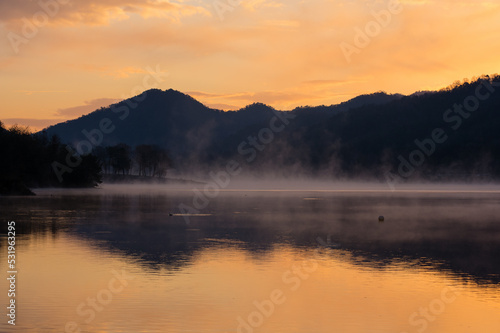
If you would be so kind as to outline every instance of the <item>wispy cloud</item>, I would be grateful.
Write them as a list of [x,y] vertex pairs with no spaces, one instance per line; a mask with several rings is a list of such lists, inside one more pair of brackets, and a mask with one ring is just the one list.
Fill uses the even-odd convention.
[[240,107],[233,105],[221,103],[216,103],[214,104],[206,104],[206,106],[211,108],[221,110],[228,111],[232,111],[240,109]]
[[71,91],[63,90],[15,90],[14,93],[20,93],[26,95],[43,94],[47,94],[47,93],[51,94],[56,93],[67,93]]
[[89,72],[95,72],[100,74],[106,76],[112,77],[118,79],[127,78],[134,74],[143,74],[148,72],[145,69],[133,66],[122,67],[118,68],[110,66],[105,65],[83,64],[69,66],[75,68]]
[[[87,24],[88,25],[104,25],[109,23],[114,20],[123,20],[135,15],[145,18],[156,17],[168,18],[172,21],[179,21],[180,18],[198,14],[209,16],[210,14],[208,10],[202,6],[190,4],[186,2],[175,2],[164,0],[103,0],[99,1],[93,0],[72,0],[67,4],[60,4],[56,1],[52,2],[57,4],[57,11],[54,6],[50,10],[56,13],[51,19],[50,24],[67,25]],[[34,14],[45,10],[40,5],[38,1],[24,0],[0,0],[0,20],[9,24],[21,23],[22,18],[31,18]]]
[[85,101],[84,104],[72,107],[64,108],[60,109],[55,112],[55,116],[65,117],[70,118],[87,114],[96,110],[102,107],[106,107],[119,101],[118,99],[108,98],[100,98],[92,100],[88,101]]
[[282,108],[286,109],[294,105],[314,102],[319,97],[299,91],[271,91],[245,92],[226,94],[215,94],[196,91],[198,92],[188,92],[189,95],[200,100],[205,105],[226,110],[235,110],[256,102],[264,103],[279,109]]
[[315,80],[311,80],[303,81],[302,84],[303,86],[316,87],[334,87],[343,86],[362,83],[368,81],[366,80],[359,79],[353,80],[341,80],[321,79],[317,79]]
[[451,4],[456,6],[460,6],[481,7],[499,7],[500,3],[493,1],[481,1],[459,0],[399,0],[400,3],[404,5],[422,6],[429,5],[449,5]]
[[266,8],[280,8],[284,6],[285,2],[284,1],[270,0],[247,0],[241,2],[241,5],[248,10],[253,11]]

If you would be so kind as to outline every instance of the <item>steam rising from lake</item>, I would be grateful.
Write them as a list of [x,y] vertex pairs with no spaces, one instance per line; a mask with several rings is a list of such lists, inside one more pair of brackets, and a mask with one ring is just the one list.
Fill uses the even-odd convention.
[[214,184],[220,192],[229,191],[250,191],[315,192],[390,192],[398,193],[405,192],[440,193],[466,192],[500,193],[500,184],[492,183],[436,183],[427,182],[398,184],[393,190],[384,182],[365,182],[316,180],[300,179],[292,180],[262,179],[248,178],[244,179],[239,177],[230,181],[226,187],[222,187],[210,179],[196,179],[192,181],[182,182],[173,181],[168,183],[144,183],[122,184],[103,183],[96,189],[38,189],[34,192],[41,194],[51,193],[92,194],[125,194],[156,193],[182,191],[189,191],[196,189],[203,191],[207,184]]

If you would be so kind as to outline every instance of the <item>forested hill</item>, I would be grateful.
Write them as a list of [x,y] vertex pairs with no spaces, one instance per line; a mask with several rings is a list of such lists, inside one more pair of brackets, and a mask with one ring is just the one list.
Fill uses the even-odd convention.
[[279,111],[258,102],[240,110],[227,112],[209,108],[189,96],[174,90],[149,90],[135,97],[96,111],[76,119],[50,127],[34,135],[19,126],[7,129],[0,125],[0,153],[3,158],[0,164],[0,193],[27,194],[26,186],[94,186],[100,182],[101,173],[164,177],[170,169],[185,174],[197,171],[205,174],[225,167],[229,161],[235,161],[244,167],[244,173],[260,176],[287,177],[308,176],[332,179],[376,179],[392,183],[409,180],[494,180],[500,178],[500,76],[482,76],[470,82],[457,83],[445,89],[433,92],[421,92],[408,96],[379,93],[360,96],[339,105],[297,108],[291,111]]
[[[490,180],[500,178],[500,76],[484,77],[473,81],[457,84],[437,92],[418,93],[381,104],[366,105],[334,114],[321,122],[310,123],[308,114],[297,113],[285,132],[278,134],[274,141],[257,154],[251,169],[270,170],[276,174],[319,176],[353,179],[375,179],[392,181],[446,180]],[[235,142],[228,151],[237,152],[236,146],[252,133],[246,132],[233,137],[230,141]],[[250,145],[246,144],[243,151],[246,158],[251,157]],[[238,158],[238,154],[233,153],[224,157]]]
[[[455,85],[438,92],[430,92],[409,96],[380,105],[367,105],[334,115],[326,121],[311,126],[294,128],[284,140],[289,148],[288,157],[297,156],[300,164],[319,172],[358,178],[364,176],[386,177],[388,175],[404,179],[465,180],[497,178],[500,174],[500,76],[490,77],[486,76],[477,80]],[[297,124],[302,119],[297,116]]]
[[[96,145],[113,145],[124,143],[132,147],[142,144],[157,145],[167,150],[176,167],[185,170],[196,167],[204,169],[214,165],[223,165],[229,158],[248,164],[247,171],[254,173],[266,172],[275,175],[318,175],[332,177],[354,177],[383,178],[387,174],[404,178],[423,177],[434,179],[463,179],[497,177],[500,173],[500,153],[499,76],[484,76],[469,82],[457,83],[445,89],[434,92],[421,92],[408,96],[379,93],[361,96],[339,105],[312,107],[301,107],[288,112],[277,111],[263,104],[256,103],[237,111],[225,112],[208,108],[189,96],[173,90],[149,90],[140,95],[74,120],[51,127],[45,131],[50,135],[57,134],[61,139],[84,152]],[[277,117],[280,121],[272,124],[272,119]],[[267,129],[274,127],[270,133]]]
[[[166,91],[151,89],[138,96],[96,111],[76,119],[50,127],[45,130],[48,136],[57,135],[64,142],[72,144],[76,148],[80,144],[81,152],[85,152],[89,142],[94,146],[99,145],[108,146],[123,143],[133,147],[142,144],[154,144],[168,150],[174,159],[184,159],[191,157],[201,162],[209,155],[218,154],[218,148],[214,146],[240,133],[245,133],[256,126],[260,126],[277,114],[283,114],[262,103],[255,103],[239,110],[226,112],[209,108],[187,95],[171,89]],[[305,115],[305,123],[314,124],[323,121],[335,114],[362,105],[382,104],[403,97],[399,95],[390,95],[383,93],[359,96],[340,105],[298,108],[292,112]],[[219,146],[223,150],[228,147]]]
[[[0,120],[0,195],[8,194],[13,195],[27,195],[34,194],[28,189],[34,187],[92,187],[98,185],[101,181],[101,168],[99,162],[95,156],[91,155],[71,157],[75,152],[70,153],[67,149],[67,145],[61,143],[57,137],[49,138],[42,134],[31,134],[27,128],[13,126],[7,130]],[[67,172],[64,178],[58,176],[54,170],[54,166],[63,166]]]

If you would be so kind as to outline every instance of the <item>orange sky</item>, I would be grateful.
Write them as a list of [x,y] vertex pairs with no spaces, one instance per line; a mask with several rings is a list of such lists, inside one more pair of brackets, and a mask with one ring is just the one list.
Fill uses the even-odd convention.
[[[407,94],[420,90],[441,88],[459,79],[498,72],[500,48],[500,1],[439,0],[401,0],[399,5],[391,0],[179,0],[175,1],[163,0],[0,0],[0,82],[1,100],[0,119],[7,124],[19,123],[39,130],[47,125],[74,118],[149,88],[174,89],[190,94],[207,105],[224,109],[235,109],[257,101],[285,110],[301,105],[335,104],[361,94],[382,90]],[[354,41],[360,31],[367,31],[370,36]],[[159,71],[156,81],[149,77],[150,71]],[[377,22],[373,13],[382,13]]]

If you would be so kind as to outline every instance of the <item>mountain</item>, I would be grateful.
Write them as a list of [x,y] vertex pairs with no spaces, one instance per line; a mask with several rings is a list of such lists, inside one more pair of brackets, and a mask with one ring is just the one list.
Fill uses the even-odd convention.
[[289,145],[290,149],[289,156],[303,156],[301,163],[318,173],[329,175],[340,175],[350,178],[371,177],[407,180],[422,178],[436,180],[463,179],[474,180],[487,180],[500,176],[500,76],[485,76],[471,83],[467,83],[437,92],[411,95],[383,104],[362,106],[333,116],[325,121],[289,134],[289,137],[298,137],[303,147],[307,147],[306,153],[295,144]]
[[[88,152],[93,146],[107,146],[124,143],[133,147],[142,144],[155,144],[167,149],[175,160],[192,160],[203,161],[218,153],[217,150],[224,151],[227,147],[227,141],[244,133],[248,133],[259,128],[277,114],[284,114],[284,111],[277,111],[270,107],[261,103],[255,103],[237,111],[223,111],[209,108],[187,95],[171,89],[164,91],[153,89],[139,95],[106,108],[102,108],[82,117],[52,126],[43,131],[49,136],[58,135],[61,140],[79,149],[80,153]],[[312,124],[322,121],[339,112],[348,110],[352,106],[378,104],[401,98],[401,95],[389,95],[382,92],[371,95],[364,95],[338,105],[309,108],[298,108],[291,112],[303,116],[305,123]]]
[[125,143],[133,147],[142,144],[155,144],[167,149],[177,169],[186,170],[198,168],[205,170],[217,170],[230,160],[234,160],[245,166],[245,172],[259,174],[264,173],[282,176],[295,176],[299,175],[356,178],[362,177],[395,180],[405,180],[420,177],[431,179],[491,179],[500,176],[500,111],[499,76],[484,76],[476,80],[433,92],[419,92],[408,96],[379,93],[359,96],[339,105],[297,108],[291,111],[278,111],[264,104],[256,103],[236,111],[225,112],[207,107],[189,96],[174,90],[149,90],[140,95],[74,120],[52,126],[43,131],[50,135],[57,135],[65,142],[85,153],[97,145],[105,146]]

